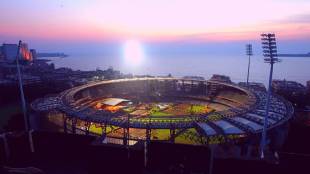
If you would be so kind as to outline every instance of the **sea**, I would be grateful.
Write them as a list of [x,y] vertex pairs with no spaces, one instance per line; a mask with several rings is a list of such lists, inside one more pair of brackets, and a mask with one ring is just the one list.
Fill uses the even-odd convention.
[[[123,62],[122,57],[113,57],[101,55],[72,55],[62,58],[50,58],[51,62],[55,65],[56,68],[67,67],[77,70],[94,70],[99,69],[103,70],[112,67],[114,69],[126,74],[130,73],[136,75],[147,75],[162,76],[170,74],[175,77],[192,76],[201,76],[208,79],[214,74],[220,74],[230,76],[232,81],[237,82],[246,81],[248,62],[248,57],[244,55],[236,56],[214,56],[202,55],[188,56],[190,55],[182,56],[178,55],[177,57],[171,55],[153,56],[146,57],[140,65],[127,65]],[[305,85],[308,80],[310,80],[310,58],[283,58],[281,62],[275,64],[274,67],[273,79],[290,80],[299,82]],[[250,82],[259,82],[267,84],[270,70],[270,64],[264,62],[263,56],[252,56],[250,66]]]
[[[228,55],[223,54],[217,55],[211,55],[206,53],[196,54],[157,54],[149,54],[145,55],[139,65],[134,65],[127,61],[126,62],[121,54],[71,54],[67,57],[61,58],[49,58],[56,68],[63,67],[68,67],[77,70],[94,70],[99,69],[103,70],[113,66],[113,70],[118,70],[125,74],[130,73],[136,75],[145,75],[162,76],[170,74],[175,77],[192,76],[201,76],[208,80],[213,74],[218,74],[230,76],[231,80],[234,82],[246,81],[248,62],[248,56],[240,54]],[[304,85],[310,78],[310,58],[302,57],[289,57],[285,58],[281,58],[281,62],[275,64],[274,67],[273,79],[288,80],[296,81]],[[267,85],[270,71],[270,64],[264,62],[264,58],[260,55],[251,56],[250,71],[250,82],[259,82]]]

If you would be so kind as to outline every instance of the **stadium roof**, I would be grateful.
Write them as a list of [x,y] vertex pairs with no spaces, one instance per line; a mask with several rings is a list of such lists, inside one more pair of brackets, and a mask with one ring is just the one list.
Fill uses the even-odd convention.
[[255,130],[256,131],[257,131],[263,128],[263,126],[249,120],[241,117],[233,117],[235,118],[231,118],[234,120],[242,123],[249,126]]
[[217,132],[207,124],[205,123],[198,123],[199,126],[204,130],[206,134],[210,136],[218,134],[217,133]]
[[220,127],[226,134],[241,134],[245,132],[241,130],[237,127],[231,124],[226,121],[222,120],[217,120],[219,121],[214,121],[213,123]]
[[114,106],[119,104],[123,102],[128,102],[129,100],[118,98],[109,98],[105,99],[102,103],[103,104],[111,106]]

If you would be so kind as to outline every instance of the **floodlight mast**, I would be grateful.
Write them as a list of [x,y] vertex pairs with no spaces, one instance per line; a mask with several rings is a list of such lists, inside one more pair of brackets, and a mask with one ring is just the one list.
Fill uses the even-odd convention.
[[264,158],[264,151],[266,143],[266,136],[269,112],[270,103],[271,93],[271,87],[273,71],[273,64],[281,61],[277,58],[277,50],[275,34],[267,33],[268,34],[263,33],[265,34],[261,34],[262,46],[263,50],[263,54],[265,63],[269,63],[271,65],[270,68],[269,81],[268,86],[267,101],[265,111],[264,125],[261,139],[260,150],[261,158]]
[[18,46],[17,54],[16,59],[16,63],[18,79],[19,84],[20,94],[22,105],[23,114],[25,127],[25,131],[28,132],[29,130],[29,121],[27,113],[26,104],[24,93],[22,80],[20,67],[19,63],[19,59],[21,59],[21,54],[20,50],[22,45],[22,41],[20,39]]
[[252,44],[246,44],[246,54],[248,57],[248,64],[247,79],[247,83],[246,84],[248,88],[249,86],[249,80],[250,66],[250,58],[253,54],[252,48]]

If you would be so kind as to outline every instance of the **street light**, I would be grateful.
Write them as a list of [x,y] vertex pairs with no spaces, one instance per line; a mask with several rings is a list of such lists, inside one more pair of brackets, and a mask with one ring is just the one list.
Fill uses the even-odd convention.
[[250,56],[254,55],[253,54],[252,48],[252,44],[246,44],[246,54],[248,57],[248,65],[247,80],[247,84],[246,82],[247,86],[248,88],[249,86],[249,80],[250,66]]
[[264,124],[261,141],[260,148],[261,154],[261,158],[264,158],[264,151],[266,143],[266,136],[267,126],[269,111],[270,104],[271,88],[272,79],[273,71],[273,67],[274,63],[280,62],[280,59],[277,58],[277,50],[275,34],[269,34],[271,33],[265,34],[261,34],[262,46],[263,50],[263,54],[265,63],[269,63],[271,65],[270,67],[269,82],[268,87],[267,100],[265,113]]

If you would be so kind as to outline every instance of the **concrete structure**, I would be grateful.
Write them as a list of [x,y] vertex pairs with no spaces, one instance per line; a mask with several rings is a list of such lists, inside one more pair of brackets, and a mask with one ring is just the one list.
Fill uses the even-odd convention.
[[[3,58],[8,61],[12,61],[16,60],[17,55],[18,51],[18,45],[16,44],[3,44],[0,50],[3,50],[1,51],[0,52],[0,59],[1,57],[1,53],[2,51]],[[32,52],[29,49],[27,44],[22,42],[20,50],[21,58],[22,60],[31,61],[33,60]]]
[[2,48],[3,54],[6,60],[13,61],[15,60],[17,56],[18,46],[17,44],[3,44]]
[[[170,132],[169,141],[174,142],[177,137],[182,135],[197,143],[208,144],[215,144],[231,142],[246,138],[254,140],[249,142],[255,142],[260,135],[263,129],[265,113],[265,109],[267,96],[266,92],[250,90],[230,83],[217,82],[213,80],[207,81],[202,81],[171,78],[140,78],[138,79],[123,79],[97,82],[84,85],[67,90],[63,92],[56,97],[38,99],[32,103],[32,108],[41,114],[53,111],[57,111],[60,115],[58,122],[64,131],[74,133],[80,132],[81,133],[89,134],[91,125],[96,123],[97,127],[102,127],[102,132],[99,136],[116,138],[106,132],[108,126],[112,129],[116,127],[123,130],[124,145],[128,144],[127,140],[136,141],[148,140],[150,132],[158,130],[167,130]],[[92,103],[106,96],[112,97],[117,96],[132,96],[133,98],[125,98],[137,103],[144,103],[138,100],[148,97],[148,101],[153,98],[169,98],[169,100],[182,100],[186,99],[192,102],[205,102],[219,106],[215,111],[205,114],[173,115],[161,117],[147,117],[140,115],[129,114],[123,111],[117,112],[109,112],[105,110],[95,110]],[[293,108],[291,104],[285,100],[272,95],[271,100],[267,126],[268,132],[277,129],[287,122],[293,116]],[[145,130],[145,136],[135,137],[129,131],[129,129]],[[212,86],[216,86],[215,94],[211,99],[205,91]],[[196,130],[198,133],[192,133],[189,129]]]
[[33,60],[32,55],[33,54],[29,51],[28,46],[28,44],[26,43],[22,43],[21,45],[20,52],[22,60],[31,61]]
[[[249,82],[248,85],[248,87],[256,91],[261,91],[265,92],[267,91],[265,85],[263,83],[253,82]],[[237,84],[243,87],[247,87],[247,82],[240,82]]]
[[104,101],[100,102],[105,105],[114,106],[118,105],[124,102],[129,102],[129,100],[118,98],[107,98],[109,99],[105,99]]
[[273,80],[272,83],[272,87],[274,92],[279,93],[284,93],[294,95],[305,95],[306,93],[306,87],[303,85],[297,82],[293,81],[288,81],[284,79],[285,80]]
[[3,48],[4,47],[0,46],[0,61],[4,60]]
[[[21,76],[23,83],[23,85],[37,85],[41,83],[42,82],[40,78],[40,77],[27,74],[22,74]],[[7,78],[6,79],[11,81],[15,83],[17,83],[18,79],[17,75],[7,75]]]
[[232,83],[230,77],[228,76],[216,74],[214,74],[211,78],[210,80],[222,82],[227,83]]
[[[200,76],[185,76],[182,78],[189,80],[205,80],[205,78]],[[170,77],[171,77],[171,76],[170,75]]]
[[33,60],[37,59],[37,54],[35,49],[30,49],[30,50],[32,57]]

